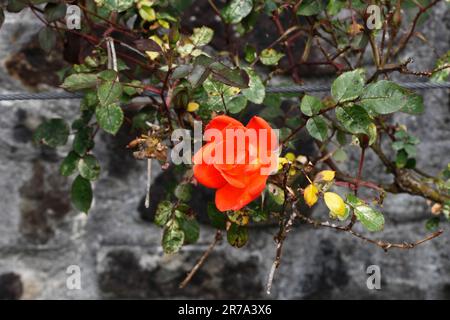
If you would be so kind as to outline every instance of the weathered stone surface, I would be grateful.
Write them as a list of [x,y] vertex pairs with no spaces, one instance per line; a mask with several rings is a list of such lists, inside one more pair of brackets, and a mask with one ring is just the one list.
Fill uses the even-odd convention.
[[5,300],[16,300],[20,299],[23,293],[23,287],[22,282],[20,276],[12,272],[8,272],[10,273],[5,273],[0,275],[0,299]]
[[[117,140],[102,134],[97,137],[95,154],[102,163],[102,174],[94,186],[95,204],[89,216],[85,216],[72,209],[69,202],[70,179],[63,179],[58,174],[58,166],[66,150],[52,150],[34,145],[31,140],[32,133],[44,118],[61,116],[72,120],[79,110],[77,101],[18,101],[0,103],[0,299],[159,298],[265,298],[265,282],[275,254],[273,235],[277,231],[273,227],[251,228],[249,244],[242,249],[234,249],[224,242],[218,246],[186,289],[179,289],[178,285],[214,237],[214,231],[204,226],[198,245],[185,247],[179,256],[166,257],[160,250],[161,230],[151,223],[155,208],[143,208],[146,163],[135,161],[124,147],[131,138],[126,128],[120,132]],[[295,227],[286,240],[281,265],[275,276],[271,299],[331,299],[395,299],[450,298],[449,226],[445,224],[445,233],[440,237],[413,250],[393,250],[385,253],[378,248],[343,233],[306,226]],[[424,91],[426,110],[424,116],[397,115],[394,121],[406,124],[411,132],[422,140],[418,154],[418,165],[436,174],[448,162],[450,131],[449,92],[444,90]],[[6,66],[5,61],[11,61],[11,56],[27,47],[40,25],[28,11],[17,15],[7,14],[7,19],[0,33],[0,93],[20,91],[42,80],[24,82],[20,73],[9,74],[16,66]],[[424,223],[430,216],[428,207],[423,199],[406,195],[388,196],[385,202],[386,230],[375,236],[393,241],[415,241],[425,235]],[[443,2],[433,13],[432,20],[423,27],[440,54],[449,49],[450,16],[448,7]],[[430,69],[435,58],[423,44],[415,40],[418,45],[404,56],[414,56],[416,70]],[[365,178],[390,180],[369,151],[363,174]],[[81,269],[81,290],[69,290],[66,285],[67,267],[77,264]],[[381,290],[368,290],[366,268],[374,264],[381,266]],[[204,197],[211,197],[212,193],[201,187],[193,198],[202,221],[207,222]],[[152,204],[165,196],[161,185],[172,175],[167,172],[157,178],[152,187]],[[327,211],[322,205],[313,213],[319,218],[326,218]],[[352,151],[349,170],[357,163],[358,154]],[[156,163],[153,170],[155,178],[161,171]],[[308,79],[309,84],[323,79]]]

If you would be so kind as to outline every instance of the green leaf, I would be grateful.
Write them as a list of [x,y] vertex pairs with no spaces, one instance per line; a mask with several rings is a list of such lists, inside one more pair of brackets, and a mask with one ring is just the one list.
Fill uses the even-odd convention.
[[99,103],[98,100],[97,93],[96,89],[91,89],[87,91],[84,96],[81,103],[81,108],[83,111],[86,110],[95,110],[95,106]]
[[371,232],[375,232],[383,230],[385,221],[382,213],[368,206],[364,205],[354,207],[354,212],[357,218],[366,229]]
[[425,226],[427,231],[436,231],[438,229],[440,221],[439,217],[433,217],[429,219],[428,219]]
[[226,226],[226,223],[227,219],[225,214],[217,210],[217,209],[214,203],[208,203],[207,208],[207,213],[213,227],[217,229],[220,229],[225,230]]
[[361,205],[364,205],[365,203],[364,201],[354,195],[349,193],[347,196],[346,200],[349,205],[353,207]]
[[364,74],[365,74],[363,69],[357,69],[353,71],[346,72],[339,76],[333,83],[331,89],[331,93],[334,99],[339,103],[348,101],[353,100],[359,97],[363,91],[364,87]]
[[410,144],[406,144],[404,147],[404,149],[407,154],[409,158],[415,158],[417,153],[417,151],[415,145]]
[[330,0],[328,3],[326,10],[329,15],[333,16],[337,15],[340,11],[340,10],[344,8],[346,4],[345,1],[339,0]]
[[99,73],[98,74],[98,78],[105,81],[113,81],[117,80],[118,76],[118,74],[115,70],[109,69],[105,70],[104,70]]
[[231,87],[210,78],[209,78],[203,83],[203,87],[206,92],[208,97],[207,101],[203,105],[208,109],[212,111],[224,111],[224,103],[227,108],[229,103],[234,97],[235,97],[238,91],[236,88]]
[[269,212],[272,211],[279,211],[282,207],[284,203],[285,199],[285,195],[283,190],[279,187],[274,184],[270,183],[266,186],[265,201],[264,210]]
[[436,63],[435,70],[439,70],[433,73],[431,77],[431,80],[439,82],[442,82],[447,81],[450,75],[450,50],[440,58],[438,59]]
[[53,49],[56,43],[57,35],[56,31],[50,27],[42,28],[38,35],[40,46],[44,51],[48,53],[49,52]]
[[186,65],[180,65],[175,68],[172,73],[171,76],[172,79],[178,79],[185,78],[192,72],[193,68],[193,66],[192,65],[188,65],[184,64]]
[[232,69],[219,62],[213,62],[209,67],[211,70],[212,75],[214,79],[227,85],[240,88],[249,88],[249,77],[246,72],[238,68]]
[[58,4],[49,2],[45,7],[44,12],[45,17],[48,22],[53,22],[63,18],[65,18],[67,8],[65,3],[60,3]]
[[173,204],[169,201],[164,200],[166,201],[161,201],[158,205],[155,215],[155,221],[154,219],[155,224],[161,227],[165,226],[169,219],[172,213],[173,209]]
[[92,129],[93,128],[84,126],[80,128],[79,128],[76,134],[75,135],[73,142],[73,150],[81,156],[82,156],[89,150],[93,148],[94,144],[92,137]]
[[80,176],[77,176],[72,185],[71,194],[72,202],[76,208],[82,212],[87,213],[91,206],[93,198],[92,188],[91,187],[91,183],[87,180]]
[[66,144],[70,133],[69,127],[63,119],[55,118],[56,119],[51,119],[41,124],[36,130],[34,134],[34,141],[37,143],[42,143],[51,147],[55,148]]
[[297,15],[305,16],[309,16],[318,14],[319,13],[323,10],[322,1],[320,0],[304,0],[306,1],[302,1],[297,10]]
[[[393,82],[385,80],[381,80],[379,81],[368,85],[361,96],[361,105],[367,110],[375,114],[387,114],[395,112],[405,107],[407,107],[410,101],[409,97],[405,89],[401,88],[400,86]],[[412,111],[416,110],[421,102],[415,99],[410,102],[415,102],[411,108]]]
[[280,53],[275,50],[276,49],[268,48],[270,49],[265,49],[261,52],[260,57],[261,62],[265,65],[277,65],[279,61],[284,55],[283,53]]
[[76,171],[79,159],[80,159],[79,155],[76,152],[72,151],[65,157],[60,166],[60,170],[59,170],[61,175],[66,177],[71,175]]
[[78,162],[78,169],[81,176],[86,179],[92,181],[96,180],[99,176],[100,172],[100,166],[98,160],[92,155],[86,155],[85,157],[81,158]]
[[402,168],[406,167],[408,160],[408,156],[406,152],[407,151],[401,150],[398,152],[397,152],[395,161],[396,165],[396,167],[401,168]]
[[142,94],[144,90],[141,88],[143,85],[141,81],[137,80],[133,80],[129,83],[127,83],[123,85],[123,92],[129,96],[132,96],[136,94]]
[[271,16],[273,11],[278,9],[277,4],[274,0],[267,0],[265,1],[264,2],[264,12],[269,16]]
[[307,129],[310,135],[314,138],[320,141],[325,141],[328,137],[328,127],[326,122],[322,116],[315,116],[315,117],[308,119],[306,126]]
[[65,79],[63,84],[60,86],[63,88],[72,91],[91,88],[96,86],[97,82],[97,76],[94,74],[82,73],[78,73],[80,74],[75,74],[71,75]]
[[99,7],[104,7],[110,11],[114,11],[121,12],[125,11],[133,6],[135,1],[133,0],[97,0],[96,2],[101,6]]
[[236,24],[240,22],[244,18],[249,15],[253,7],[253,0],[232,0],[221,12],[222,16],[226,23]]
[[185,237],[184,233],[175,219],[174,220],[170,220],[163,232],[162,245],[163,249],[166,254],[173,254],[179,251],[184,243]]
[[184,242],[187,244],[191,244],[196,243],[199,237],[200,229],[199,224],[195,218],[191,217],[189,217],[183,213],[179,211],[176,211],[176,214],[177,218],[180,228],[184,233]]
[[9,0],[7,5],[6,10],[9,12],[18,13],[28,5],[26,1],[22,0]]
[[207,44],[212,40],[214,33],[212,29],[205,26],[200,27],[202,28],[195,28],[194,27],[192,36],[190,38],[192,42],[195,46],[203,46]]
[[257,54],[255,47],[252,46],[247,44],[244,50],[244,59],[249,63],[251,63],[256,60]]
[[369,127],[372,123],[371,119],[365,109],[360,106],[356,105],[351,105],[353,106],[341,107],[336,108],[336,117],[338,121],[342,124],[345,129],[354,134],[361,134],[359,133],[370,135],[370,129]]
[[283,205],[285,200],[285,195],[283,190],[279,187],[274,184],[270,183],[267,186],[267,193],[269,197],[269,199],[274,200],[272,201],[278,205]]
[[[408,91],[408,102],[399,110],[402,112],[410,114],[419,114],[423,113],[424,109],[423,97],[417,94]],[[404,89],[403,89],[403,90],[407,91]]]
[[336,138],[338,142],[341,146],[344,146],[348,144],[347,134],[344,132],[339,130],[336,134]]
[[267,221],[269,217],[269,212],[266,210],[261,210],[259,207],[258,210],[255,210],[251,211],[251,215],[252,221],[256,222],[257,223]]
[[192,187],[192,185],[187,183],[183,183],[185,184],[179,184],[175,189],[174,193],[176,197],[180,200],[187,202],[191,199]]
[[261,79],[257,73],[253,70],[249,68],[245,70],[249,76],[249,88],[245,89],[242,90],[242,94],[250,101],[256,104],[260,104],[263,103],[265,96],[265,87]]
[[103,106],[98,106],[96,109],[96,116],[99,126],[105,131],[113,135],[117,133],[121,126],[123,122],[124,117],[123,112],[119,105],[114,103],[109,105]]
[[113,80],[109,80],[104,82],[99,86],[97,93],[100,104],[103,106],[109,105],[118,101],[121,96],[123,91],[123,87],[121,83],[117,81]]
[[322,103],[318,98],[313,96],[305,95],[302,99],[300,107],[301,111],[306,115],[311,117],[311,116],[315,115],[320,112],[320,110],[324,107]]
[[242,111],[246,107],[247,103],[247,98],[244,96],[238,96],[233,98],[228,102],[227,106],[227,110],[232,114],[236,114]]
[[204,66],[197,64],[195,64],[192,70],[188,76],[187,79],[191,85],[194,89],[198,87],[203,84],[203,83],[208,77],[210,73],[210,69]]
[[195,46],[191,43],[185,43],[187,44],[180,45],[176,47],[176,49],[180,56],[183,58],[188,57],[186,56],[192,55],[193,50],[194,52]]
[[142,18],[144,21],[148,21],[150,22],[155,20],[156,18],[155,9],[149,6],[143,5],[139,10],[139,14]]
[[239,248],[243,247],[247,242],[248,240],[248,229],[244,226],[239,226],[236,224],[232,224],[227,232],[227,237],[228,243],[234,247]]
[[263,102],[264,105],[270,108],[279,109],[281,106],[282,100],[280,94],[268,93],[268,95],[267,93]]

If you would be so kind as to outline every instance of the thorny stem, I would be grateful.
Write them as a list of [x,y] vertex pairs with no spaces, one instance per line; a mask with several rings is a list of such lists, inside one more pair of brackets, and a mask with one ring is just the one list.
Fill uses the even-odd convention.
[[434,0],[425,7],[419,7],[419,11],[416,15],[409,30],[409,31],[403,41],[400,42],[400,44],[393,54],[394,57],[398,55],[398,53],[402,51],[404,49],[414,33],[415,29],[420,18],[423,14],[439,2],[442,0]]
[[[298,69],[295,62],[294,57],[291,46],[291,42],[288,40],[284,43],[286,50],[286,51],[288,58],[290,67],[294,70],[292,75],[293,79],[296,83],[300,83],[301,81],[300,77],[298,73]],[[280,21],[278,12],[275,9],[272,14],[272,18],[275,24],[280,35],[281,36],[283,36],[285,32],[284,28],[282,25]]]
[[276,256],[271,268],[268,278],[266,288],[266,293],[270,296],[272,284],[275,272],[279,266],[281,262],[283,244],[290,230],[295,218],[295,214],[292,212],[287,221],[284,223],[284,216],[288,200],[287,185],[287,181],[290,169],[290,165],[285,169],[283,181],[284,201],[282,210],[280,214],[280,228],[278,234],[275,238],[276,244]]
[[382,240],[371,239],[344,226],[333,224],[327,221],[325,222],[319,221],[305,216],[298,212],[296,212],[296,216],[303,221],[316,227],[322,227],[331,228],[343,232],[347,232],[352,235],[367,242],[374,244],[381,248],[386,252],[391,248],[406,249],[411,249],[417,246],[435,238],[439,236],[443,233],[443,230],[439,230],[415,242],[392,243],[388,241]]

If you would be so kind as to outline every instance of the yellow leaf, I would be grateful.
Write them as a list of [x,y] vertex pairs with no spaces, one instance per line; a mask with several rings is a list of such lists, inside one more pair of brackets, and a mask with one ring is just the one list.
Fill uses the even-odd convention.
[[187,111],[190,112],[194,112],[198,110],[199,108],[199,104],[195,102],[189,102],[187,107]]
[[165,21],[166,20],[159,19],[158,21],[159,25],[166,29],[170,29],[170,25],[169,22]]
[[139,14],[143,20],[148,21],[154,21],[156,18],[156,14],[154,9],[148,6],[142,6],[139,10]]
[[343,200],[338,194],[331,192],[325,192],[324,197],[325,203],[331,212],[335,215],[342,217],[344,216],[346,212],[346,208],[345,204]]
[[364,27],[361,25],[355,22],[351,24],[348,29],[348,33],[353,36],[354,36],[360,33],[364,30]]
[[288,160],[287,159],[283,157],[279,157],[278,160],[278,171],[282,170],[282,169],[284,165],[284,164],[288,163]]
[[152,60],[154,60],[159,57],[159,52],[151,51],[147,51],[144,53],[146,53],[148,57]]
[[331,170],[323,170],[316,175],[315,180],[316,181],[324,181],[329,182],[333,180],[335,176],[335,172]]
[[162,49],[163,49],[163,45],[164,43],[162,39],[156,35],[153,35],[148,38],[150,39],[157,43],[161,48]]
[[250,219],[248,214],[245,212],[241,210],[237,210],[239,211],[230,212],[228,215],[229,220],[234,223],[240,226],[244,226],[248,224]]
[[304,193],[304,199],[306,203],[309,207],[312,207],[318,200],[318,191],[317,187],[313,184],[311,184],[305,188]]
[[295,159],[296,158],[294,153],[290,152],[288,152],[287,154],[286,152],[285,158],[290,161],[293,162]]

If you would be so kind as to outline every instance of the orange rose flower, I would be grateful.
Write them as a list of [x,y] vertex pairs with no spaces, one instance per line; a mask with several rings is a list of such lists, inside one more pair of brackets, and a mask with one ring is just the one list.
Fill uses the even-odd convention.
[[257,198],[265,188],[268,177],[272,171],[277,168],[277,159],[278,141],[274,131],[266,121],[259,117],[255,116],[250,120],[246,127],[240,122],[228,116],[223,115],[215,117],[205,128],[205,140],[209,141],[193,157],[194,168],[193,166],[194,175],[198,182],[209,188],[218,189],[215,196],[216,207],[221,211],[238,210]]

